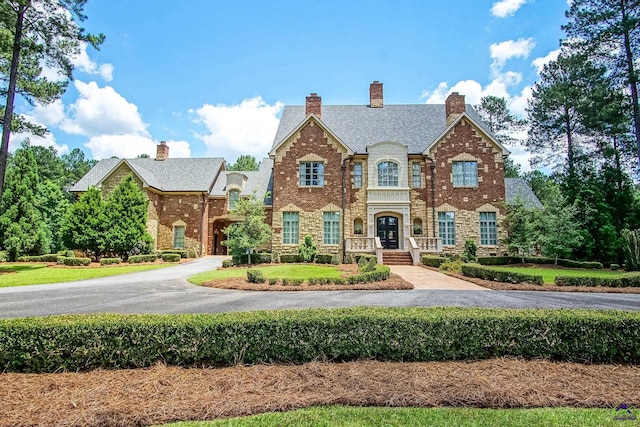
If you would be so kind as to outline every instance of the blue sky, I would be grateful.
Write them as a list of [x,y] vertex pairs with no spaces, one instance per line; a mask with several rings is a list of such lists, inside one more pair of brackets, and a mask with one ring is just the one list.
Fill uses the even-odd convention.
[[[476,104],[483,95],[505,96],[513,111],[523,115],[530,89],[538,77],[538,69],[557,54],[567,0],[490,0],[300,1],[186,0],[182,2],[164,1],[89,0],[85,11],[90,18],[82,25],[92,32],[103,32],[107,37],[99,52],[87,47],[76,60],[75,78],[64,97],[52,105],[31,107],[21,102],[19,111],[52,131],[45,139],[31,138],[32,144],[53,145],[63,154],[79,146],[89,158],[132,157],[142,153],[155,155],[155,144],[164,139],[169,142],[171,157],[221,156],[232,162],[241,154],[251,154],[260,159],[268,153],[283,105],[302,104],[309,92],[317,92],[326,104],[368,104],[368,86],[374,79],[384,83],[385,104],[441,103],[453,89],[465,95],[468,103]],[[513,157],[527,168],[527,155],[518,147],[512,149]],[[14,135],[11,145],[14,150],[24,135]]]

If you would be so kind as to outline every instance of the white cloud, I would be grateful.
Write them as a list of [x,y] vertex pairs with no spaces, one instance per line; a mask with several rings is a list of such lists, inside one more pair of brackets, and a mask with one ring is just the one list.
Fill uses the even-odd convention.
[[148,136],[147,125],[143,122],[136,105],[129,102],[112,88],[108,86],[101,88],[94,82],[86,83],[76,80],[74,84],[79,93],[79,97],[76,102],[70,105],[71,117],[61,123],[61,129],[68,133],[90,136],[123,134]]
[[528,3],[528,0],[501,0],[494,3],[491,9],[492,15],[500,18],[504,18],[509,16],[513,16],[524,4]]
[[527,58],[536,44],[532,38],[526,39],[522,38],[515,41],[511,40],[504,41],[499,43],[495,43],[490,46],[490,56],[493,60],[492,67],[492,71],[496,73],[500,72],[504,66],[507,60],[514,58]]
[[105,81],[112,81],[113,77],[113,64],[107,63],[98,65],[98,64],[89,58],[87,51],[88,43],[84,42],[80,42],[80,52],[71,59],[72,64],[79,70],[92,75],[100,75]]
[[53,147],[57,151],[58,155],[64,154],[69,152],[69,146],[66,144],[58,144],[55,137],[52,133],[48,133],[42,137],[27,133],[12,133],[10,137],[10,145],[9,147],[11,152],[20,147],[20,143],[26,139],[29,139],[30,144],[34,146]]
[[[28,122],[49,128],[53,125],[59,124],[64,117],[64,105],[61,100],[57,100],[47,105],[37,104],[29,114],[22,114],[22,118]],[[60,154],[68,153],[69,149],[67,144],[58,144],[54,135],[50,132],[41,137],[28,133],[21,133],[17,132],[10,135],[10,150],[13,151],[19,147],[21,142],[28,138],[31,145],[48,147],[51,146]]]
[[537,69],[537,73],[540,74],[544,66],[545,65],[557,59],[561,52],[561,49],[557,49],[549,52],[546,56],[537,58],[532,61],[532,65]]
[[215,105],[206,104],[196,110],[190,110],[190,114],[195,114],[195,122],[204,125],[208,133],[195,135],[207,145],[207,155],[211,156],[232,158],[240,154],[249,154],[259,158],[267,153],[271,147],[279,122],[277,116],[283,108],[282,102],[277,102],[273,105],[268,104],[259,96],[247,99],[236,105]]
[[519,73],[509,72],[500,75],[483,88],[481,84],[474,80],[469,80],[461,81],[450,87],[446,82],[441,82],[436,89],[430,92],[426,90],[421,97],[426,98],[426,104],[440,104],[444,103],[448,95],[453,92],[457,92],[465,96],[465,102],[474,105],[479,104],[482,97],[491,95],[509,99],[510,95],[507,87],[519,84],[522,78]]
[[[166,140],[167,144],[170,150],[169,155],[170,158],[191,158],[190,144],[186,141],[180,140],[182,141]],[[155,148],[154,152],[149,155],[155,156]]]
[[124,134],[118,135],[112,134],[108,135],[98,135],[90,137],[89,141],[84,145],[91,150],[93,158],[98,160],[115,156],[122,158],[133,158],[141,154],[147,154],[155,158],[157,144],[150,138],[142,135],[132,135]]

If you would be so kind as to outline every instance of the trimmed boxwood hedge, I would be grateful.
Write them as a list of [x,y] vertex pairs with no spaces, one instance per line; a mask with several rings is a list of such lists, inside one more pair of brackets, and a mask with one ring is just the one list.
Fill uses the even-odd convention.
[[557,276],[555,279],[554,283],[559,286],[582,286],[593,287],[597,286],[610,287],[640,287],[640,275],[630,275],[622,277],[616,278],[592,277],[579,277]]
[[101,258],[100,261],[100,265],[109,265],[118,264],[122,263],[122,259],[118,257],[114,258]]
[[70,266],[89,266],[91,259],[89,258],[83,258],[67,257],[59,256],[57,259],[57,263],[61,265]]
[[449,258],[436,256],[427,255],[423,255],[421,259],[422,264],[426,266],[432,267],[439,268],[442,263],[449,261]]
[[176,263],[180,261],[181,257],[180,254],[174,253],[163,253],[161,256],[162,261],[167,262],[172,262]]
[[[591,269],[602,269],[603,267],[602,263],[586,261],[587,262],[562,259],[558,259],[556,264],[556,258],[540,257],[524,257],[524,263],[548,265],[556,265],[568,268]],[[483,265],[501,265],[518,264],[523,262],[523,258],[521,257],[501,256],[503,257],[479,257],[477,263]]]
[[18,263],[19,262],[58,262],[58,258],[62,256],[58,254],[44,254],[46,255],[28,256],[22,256],[17,258]]
[[495,281],[507,283],[528,283],[538,285],[543,285],[544,281],[543,277],[520,273],[494,270],[476,265],[462,264],[462,275],[473,278],[479,278],[485,280]]
[[128,262],[131,263],[156,262],[157,258],[157,254],[147,254],[145,255],[133,255],[128,258]]
[[300,257],[296,254],[283,254],[281,255],[280,256],[280,263],[296,263],[300,262]]
[[[255,264],[272,263],[272,253],[251,253],[251,264]],[[242,255],[232,255],[232,263],[235,265],[241,265],[248,264],[248,254]]]
[[455,308],[369,308],[293,310],[191,315],[84,315],[0,320],[0,372],[55,372],[106,368],[113,369],[147,367],[159,361],[172,365],[187,366],[230,366],[238,364],[277,363],[303,363],[315,360],[346,360],[369,359],[388,361],[427,361],[476,360],[507,356],[596,363],[640,363],[640,312],[581,310],[534,310]]
[[157,258],[162,258],[162,255],[167,254],[176,254],[180,255],[180,258],[189,258],[189,250],[185,249],[172,249],[170,250],[162,250],[157,252]]
[[390,274],[390,268],[386,266],[382,265],[375,265],[374,269],[370,271],[366,271],[359,274],[347,277],[350,284],[365,283],[369,283],[374,282],[383,281],[388,279]]

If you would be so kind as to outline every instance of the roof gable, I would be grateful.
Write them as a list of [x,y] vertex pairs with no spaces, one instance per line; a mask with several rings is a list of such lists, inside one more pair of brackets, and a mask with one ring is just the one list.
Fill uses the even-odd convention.
[[[309,114],[294,128],[283,135],[279,141],[275,141],[269,154],[271,157],[275,156],[278,149],[284,145],[294,135],[306,126],[312,121],[322,128],[325,131],[342,146],[349,155],[353,155],[354,154],[350,147],[341,140],[319,117],[314,114]],[[280,125],[277,131],[280,132]]]

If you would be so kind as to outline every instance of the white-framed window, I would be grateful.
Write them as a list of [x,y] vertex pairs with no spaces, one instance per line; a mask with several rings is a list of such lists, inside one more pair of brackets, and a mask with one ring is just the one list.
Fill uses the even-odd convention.
[[299,212],[283,212],[282,242],[284,244],[293,244],[297,245],[299,242]]
[[361,162],[358,162],[354,163],[354,188],[362,188],[362,181],[363,173],[362,164]]
[[173,241],[173,247],[177,249],[181,249],[184,248],[185,244],[185,231],[186,227],[184,226],[174,226]]
[[323,212],[323,244],[328,245],[338,245],[340,242],[340,216],[339,212]]
[[299,167],[299,186],[304,187],[324,187],[324,162],[300,162]]
[[412,165],[412,187],[415,188],[420,188],[422,187],[421,174],[421,164],[418,162],[413,162]]
[[496,212],[479,212],[480,224],[480,244],[484,246],[493,246],[497,245],[497,216]]
[[236,205],[239,200],[240,196],[240,192],[237,190],[230,190],[228,194],[228,202],[229,210],[231,210],[235,209]]
[[447,245],[452,246],[456,244],[455,229],[455,212],[438,212],[438,223],[439,235],[441,239],[443,245]]
[[453,163],[453,187],[478,187],[478,169],[476,161],[458,161]]
[[378,164],[378,186],[385,187],[398,187],[398,174],[399,168],[397,163],[390,161],[385,161]]

